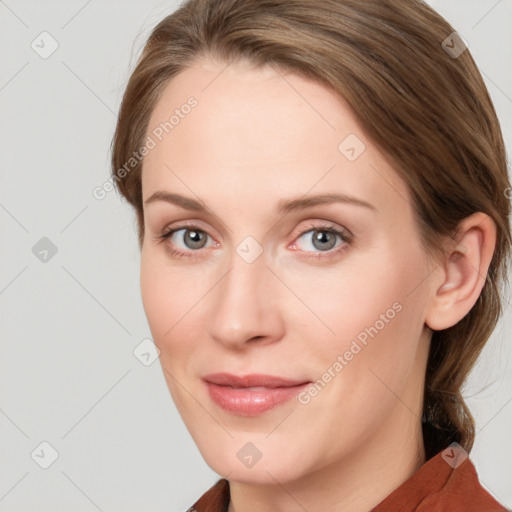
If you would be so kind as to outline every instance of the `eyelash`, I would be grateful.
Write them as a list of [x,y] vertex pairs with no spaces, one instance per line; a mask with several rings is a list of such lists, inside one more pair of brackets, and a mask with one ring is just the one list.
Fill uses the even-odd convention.
[[[314,252],[315,255],[303,256],[308,259],[321,259],[333,257],[346,249],[352,242],[352,236],[347,230],[340,230],[332,225],[322,225],[310,224],[306,230],[298,234],[297,239],[308,233],[315,231],[324,232],[329,232],[339,237],[343,243],[336,248],[325,251]],[[172,236],[176,232],[182,230],[198,231],[209,236],[205,231],[194,225],[181,225],[168,230],[156,237],[159,244],[164,242]],[[203,249],[184,251],[178,250],[167,245],[166,249],[172,256],[187,259],[193,259],[199,257]],[[307,253],[312,251],[302,251]],[[322,256],[326,254],[329,256]]]

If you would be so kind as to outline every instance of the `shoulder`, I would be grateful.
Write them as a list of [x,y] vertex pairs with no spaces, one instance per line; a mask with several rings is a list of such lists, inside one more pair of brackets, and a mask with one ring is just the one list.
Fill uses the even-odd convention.
[[229,481],[225,479],[220,479],[197,500],[186,512],[227,512],[230,499]]
[[481,484],[474,466],[469,457],[458,468],[453,470],[446,484],[437,495],[432,497],[433,503],[438,504],[442,504],[444,508],[439,510],[452,510],[456,506],[468,512],[506,512],[508,509],[497,501]]
[[497,501],[481,484],[474,466],[467,454],[460,446],[450,446],[429,460],[406,481],[381,502],[372,512],[451,512],[455,511],[474,512],[506,512],[508,509]]

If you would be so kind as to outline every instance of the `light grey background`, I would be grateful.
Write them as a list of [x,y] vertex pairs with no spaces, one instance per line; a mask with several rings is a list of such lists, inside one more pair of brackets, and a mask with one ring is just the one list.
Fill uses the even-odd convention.
[[[134,215],[114,191],[101,201],[94,198],[91,190],[109,178],[109,149],[122,92],[134,63],[152,26],[177,7],[177,2],[118,0],[41,1],[0,0],[0,218],[2,238],[0,257],[0,512],[79,511],[184,511],[219,478],[203,460],[174,407],[158,361],[146,368],[132,352],[150,334],[139,293],[139,256]],[[495,332],[464,391],[477,422],[478,436],[471,456],[484,486],[508,507],[512,507],[512,439],[512,396],[511,305],[506,303],[506,315]],[[468,44],[483,74],[500,117],[509,155],[512,148],[512,0],[431,0],[431,4],[452,23]],[[42,263],[31,249],[45,236],[57,247],[57,253]],[[49,51],[52,40],[39,34],[46,30],[60,46],[45,60],[31,48],[32,41],[39,42],[39,51]],[[45,470],[38,465],[50,460],[51,450],[41,442],[46,441],[58,452],[58,459]]]

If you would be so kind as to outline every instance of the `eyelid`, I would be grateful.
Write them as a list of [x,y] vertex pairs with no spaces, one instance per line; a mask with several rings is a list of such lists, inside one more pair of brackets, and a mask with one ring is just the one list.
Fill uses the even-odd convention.
[[330,221],[320,220],[313,221],[308,221],[306,226],[302,225],[291,233],[294,241],[299,237],[305,234],[315,230],[320,231],[331,231],[338,232],[345,237],[350,240],[353,236],[351,232],[346,228],[338,225]]
[[184,229],[194,230],[195,229],[204,233],[217,244],[218,244],[216,237],[211,234],[211,228],[203,226],[202,221],[193,219],[195,220],[189,220],[177,221],[169,224],[165,226],[165,228],[161,230],[160,235],[155,238],[159,239],[162,238],[166,235],[171,236],[171,233]]

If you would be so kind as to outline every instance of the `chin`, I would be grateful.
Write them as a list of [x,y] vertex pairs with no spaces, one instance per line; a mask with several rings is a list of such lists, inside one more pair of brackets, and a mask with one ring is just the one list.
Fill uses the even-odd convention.
[[239,464],[234,468],[231,464],[225,463],[208,464],[210,468],[224,478],[238,483],[254,485],[265,485],[274,486],[278,482],[283,485],[289,482],[300,478],[301,474],[295,467],[292,474],[289,467],[285,467],[281,464],[274,464],[270,463],[264,466],[261,460],[251,468],[243,467]]
[[263,485],[276,485],[276,481],[283,484],[300,478],[310,469],[306,465],[310,456],[306,455],[301,460],[298,452],[295,456],[290,448],[289,456],[284,456],[282,443],[278,446],[257,449],[257,439],[253,444],[249,441],[232,439],[227,443],[217,443],[213,447],[211,441],[201,449],[201,444],[198,445],[202,456],[209,467],[218,474],[227,479],[241,483]]

